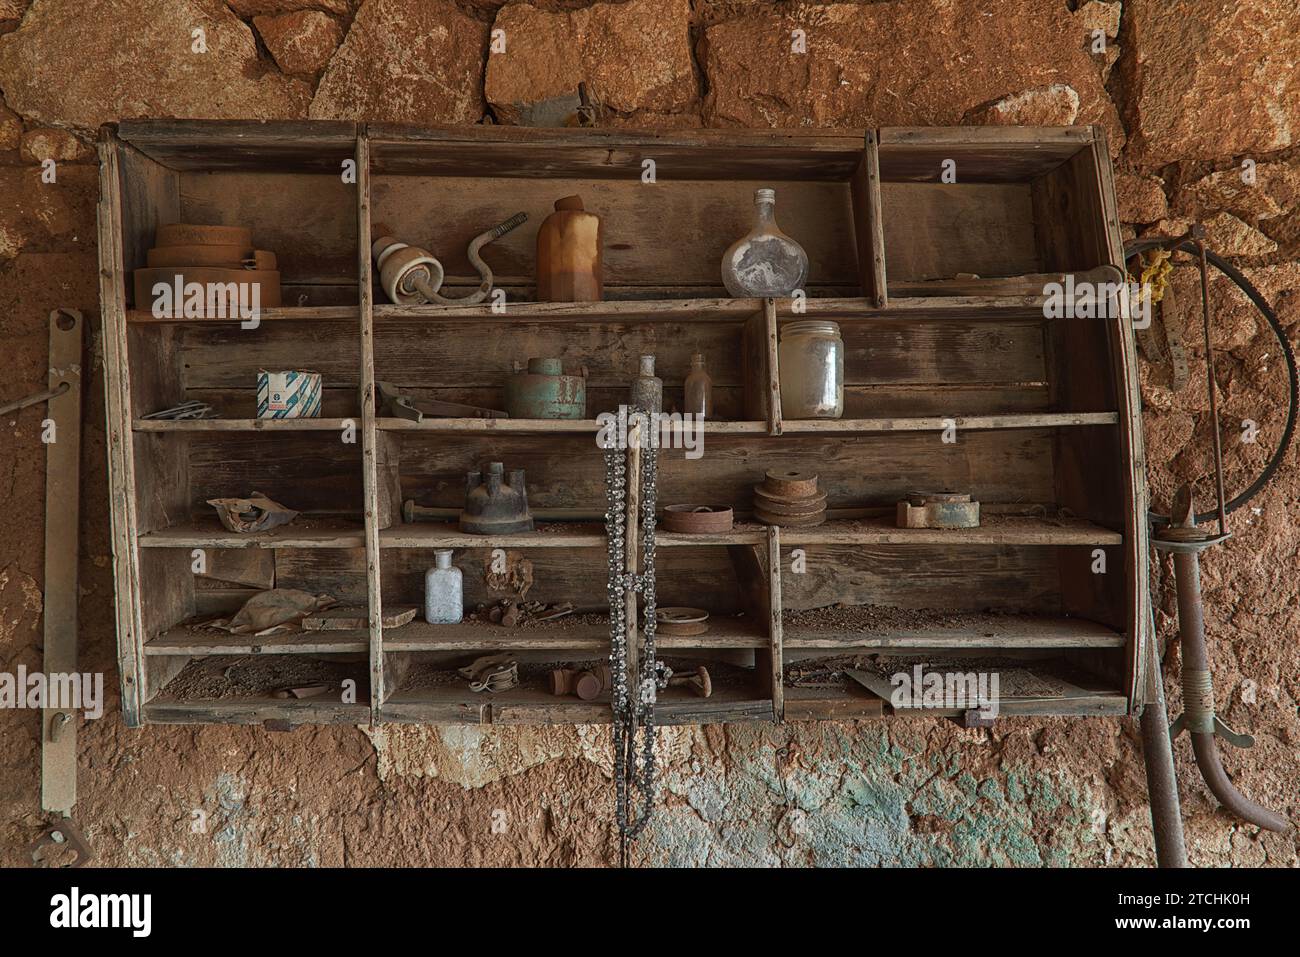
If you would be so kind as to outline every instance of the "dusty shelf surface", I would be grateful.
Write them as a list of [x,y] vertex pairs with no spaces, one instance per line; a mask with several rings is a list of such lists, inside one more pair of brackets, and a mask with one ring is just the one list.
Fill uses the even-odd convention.
[[[820,695],[832,701],[857,698],[865,693],[879,699],[883,713],[898,716],[959,716],[979,704],[968,699],[957,706],[916,702],[915,706],[892,706],[892,695],[903,684],[894,678],[902,674],[914,682],[918,675],[937,674],[964,686],[965,676],[973,677],[981,689],[996,700],[999,715],[1123,715],[1128,704],[1124,695],[1100,679],[1055,656],[1030,658],[984,653],[946,657],[941,654],[907,655],[862,654],[804,658],[783,668],[783,681],[787,698],[786,718],[791,717],[790,698],[800,702]],[[808,686],[833,685],[828,688]]]
[[147,655],[304,655],[338,653],[365,653],[370,642],[367,630],[299,630],[288,633],[265,636],[231,634],[215,628],[203,626],[212,616],[203,616],[177,625],[147,642],[144,649]]
[[[806,528],[781,528],[782,544],[865,544],[982,546],[993,545],[1119,545],[1124,540],[1122,534],[1084,520],[1051,516],[992,514],[983,515],[979,528],[959,529],[898,528],[892,516],[828,520],[823,525]],[[424,522],[396,525],[380,531],[381,548],[574,547],[605,548],[604,524],[592,522],[541,522],[533,532],[493,535],[474,535],[461,532],[454,522]],[[655,541],[660,548],[764,543],[768,536],[767,526],[753,521],[736,521],[731,531],[701,534],[676,533],[664,531],[661,518]]]
[[813,648],[1010,648],[1104,648],[1124,646],[1123,634],[1087,619],[984,612],[960,612],[930,609],[913,610],[879,605],[859,605],[783,611],[783,644],[786,649]]
[[[471,691],[466,680],[453,669],[419,663],[412,664],[403,677],[400,688],[386,699],[381,710],[385,720],[449,723],[543,724],[610,723],[612,718],[609,694],[588,702],[573,696],[555,696],[549,692],[548,677],[551,670],[558,667],[581,669],[607,663],[606,657],[518,663],[520,685],[500,693]],[[655,715],[657,724],[682,724],[773,719],[772,700],[756,691],[757,676],[753,670],[707,660],[714,693],[706,699],[683,687],[671,687],[659,693]],[[661,656],[677,673],[692,673],[701,661]]]
[[[212,656],[190,661],[146,705],[146,712],[152,720],[168,723],[261,723],[272,720],[289,723],[368,723],[370,716],[367,667],[362,654],[359,660],[320,659],[302,656]],[[306,688],[317,685],[326,686],[322,692],[308,697],[277,697],[277,692],[290,688]]]
[[217,548],[360,548],[365,546],[364,528],[360,519],[352,520],[343,518],[300,515],[292,523],[264,532],[243,533],[227,531],[215,518],[197,520],[141,534],[138,539],[139,547],[174,548],[212,547]]
[[[384,631],[384,650],[388,652],[415,651],[492,650],[567,650],[608,651],[610,638],[608,616],[600,613],[584,613],[544,622],[525,618],[520,625],[512,627],[468,619],[458,624],[430,624],[423,621],[415,621],[401,627]],[[744,616],[716,616],[709,619],[709,632],[695,636],[656,635],[658,648],[765,648],[769,641],[760,624]]]
[[350,425],[355,428],[362,418],[359,412],[356,416],[347,418],[326,418],[322,417],[283,419],[237,418],[217,418],[174,420],[136,418],[133,422],[133,431],[141,432],[338,432]]

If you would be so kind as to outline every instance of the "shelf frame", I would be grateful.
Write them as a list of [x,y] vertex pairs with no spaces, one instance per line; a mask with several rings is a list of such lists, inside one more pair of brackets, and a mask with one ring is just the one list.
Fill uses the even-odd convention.
[[[1147,677],[1146,492],[1134,344],[1124,315],[1106,322],[1107,362],[1116,379],[1114,411],[1020,411],[956,416],[916,415],[817,421],[788,420],[781,409],[777,344],[782,323],[820,317],[848,324],[887,322],[1038,322],[1049,335],[1042,291],[1017,280],[896,282],[894,297],[886,280],[883,182],[920,174],[908,165],[959,149],[980,157],[1011,156],[1011,176],[1029,143],[1047,144],[1028,164],[1070,163],[1058,185],[1040,187],[1048,203],[1054,188],[1073,187],[1095,215],[1086,234],[1055,237],[1111,264],[1123,264],[1109,155],[1101,130],[931,130],[636,133],[619,131],[407,130],[380,124],[126,121],[100,133],[99,241],[104,318],[110,498],[123,711],[127,725],[200,718],[206,706],[213,720],[251,721],[285,707],[284,702],[169,702],[164,685],[194,653],[290,654],[289,643],[212,640],[159,631],[145,610],[147,565],[168,551],[199,548],[361,549],[365,557],[369,699],[365,707],[295,705],[292,714],[330,720],[427,720],[399,694],[401,669],[391,657],[417,647],[382,626],[382,557],[401,547],[603,548],[604,535],[583,532],[483,537],[390,525],[395,519],[387,443],[402,436],[435,442],[465,436],[577,434],[595,428],[595,421],[428,420],[421,424],[377,416],[375,333],[393,325],[575,323],[618,325],[681,322],[705,313],[713,322],[734,324],[754,365],[745,419],[707,423],[705,433],[755,439],[921,432],[1007,429],[1104,430],[1117,437],[1126,507],[1122,527],[1094,521],[998,535],[994,526],[960,533],[828,525],[812,529],[743,528],[718,536],[659,536],[664,549],[718,544],[756,556],[767,620],[765,637],[724,647],[754,647],[770,658],[770,721],[788,717],[782,675],[786,653],[820,647],[782,623],[781,547],[809,545],[1119,548],[1127,583],[1124,628],[1079,635],[1071,648],[1126,651],[1125,687],[1086,713],[1113,713],[1141,706]],[[535,160],[559,148],[593,178],[614,178],[645,154],[666,150],[681,160],[674,173],[726,160],[752,178],[795,155],[820,156],[826,178],[850,182],[861,295],[790,300],[671,298],[585,303],[512,303],[500,314],[487,305],[401,306],[375,303],[369,247],[375,177],[434,170],[449,143],[467,155],[502,141]],[[272,330],[283,323],[356,324],[360,349],[355,417],[270,421],[241,418],[172,422],[141,419],[138,403],[155,385],[131,381],[132,337],[165,337],[186,329],[196,320],[160,320],[126,305],[124,271],[141,253],[142,230],[179,209],[172,179],[178,171],[266,169],[280,160],[296,171],[333,172],[345,157],[355,161],[356,305],[295,306],[264,310],[261,318]],[[286,529],[251,537],[163,522],[136,499],[137,479],[148,478],[136,442],[178,442],[203,433],[328,433],[359,421],[362,447],[360,521],[341,529]],[[791,694],[791,716],[829,717],[834,708]],[[360,636],[321,638],[320,648],[358,650]],[[753,701],[728,702],[717,712],[753,718]],[[1003,648],[1059,647],[1009,635]],[[483,176],[523,175],[485,158]],[[878,647],[909,648],[918,637],[878,641]],[[518,706],[513,717],[546,713]],[[1045,701],[1036,713],[1058,713]]]

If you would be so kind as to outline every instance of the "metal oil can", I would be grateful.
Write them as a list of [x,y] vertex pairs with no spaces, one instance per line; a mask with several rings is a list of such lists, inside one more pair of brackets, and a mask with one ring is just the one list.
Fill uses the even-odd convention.
[[510,419],[583,419],[586,411],[585,375],[564,375],[562,361],[558,358],[529,358],[526,371],[515,372],[505,382],[505,405]]

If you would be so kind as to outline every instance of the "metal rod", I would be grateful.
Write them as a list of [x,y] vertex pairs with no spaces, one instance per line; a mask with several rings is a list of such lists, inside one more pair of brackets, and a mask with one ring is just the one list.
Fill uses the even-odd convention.
[[[1206,675],[1204,691],[1208,692],[1209,659],[1205,641],[1204,621],[1199,572],[1199,556],[1195,551],[1174,553],[1174,564],[1177,593],[1184,693],[1186,700],[1191,676]],[[1291,828],[1286,818],[1250,800],[1240,793],[1228,778],[1217,750],[1214,731],[1197,730],[1189,725],[1195,757],[1207,786],[1224,807],[1239,818],[1265,829],[1284,833]],[[1184,700],[1189,719],[1193,717],[1194,702]]]
[[0,416],[15,411],[43,402],[61,395],[68,391],[70,385],[66,382],[61,382],[57,387],[17,399],[0,406]]
[[1171,740],[1169,736],[1167,711],[1159,656],[1150,645],[1150,692],[1140,720],[1143,756],[1147,781],[1157,865],[1163,868],[1186,868],[1188,864]]

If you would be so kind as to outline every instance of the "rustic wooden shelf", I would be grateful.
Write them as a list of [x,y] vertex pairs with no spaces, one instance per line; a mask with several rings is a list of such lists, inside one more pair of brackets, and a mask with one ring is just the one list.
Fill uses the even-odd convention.
[[168,724],[263,724],[277,722],[289,727],[304,724],[344,724],[365,725],[371,721],[371,709],[368,703],[347,704],[335,701],[323,701],[311,699],[285,700],[266,697],[194,699],[181,701],[169,697],[164,693],[150,700],[145,706],[144,717],[149,723]]
[[213,518],[140,534],[137,541],[140,547],[179,549],[206,548],[236,549],[243,548],[288,549],[347,549],[365,547],[364,530],[361,522],[309,519],[263,532],[248,533],[230,532]]
[[368,651],[369,635],[365,630],[314,631],[262,637],[224,634],[215,630],[195,631],[181,625],[149,640],[144,647],[145,655],[263,655],[286,654],[310,655],[344,653],[363,653]]
[[[647,298],[576,303],[509,301],[500,311],[487,304],[467,305],[408,305],[376,304],[372,311],[376,322],[445,323],[616,323],[620,324],[694,321],[706,316],[709,321],[743,323],[764,307],[761,299],[707,298],[678,299]],[[1044,320],[1047,297],[1039,291],[1023,290],[1016,294],[892,297],[886,306],[877,306],[861,298],[823,297],[805,299],[797,309],[791,299],[778,300],[778,322],[815,318],[849,322],[889,321],[900,318],[961,321],[981,320],[1004,321],[1009,318]]]
[[[527,725],[532,724],[608,724],[613,720],[608,700],[586,702],[572,698],[557,698],[538,684],[495,694],[475,693],[462,686],[399,690],[385,700],[382,708],[384,720],[426,723]],[[680,689],[669,689],[660,693],[656,708],[656,724],[664,725],[719,723],[773,719],[772,701],[735,689],[718,690],[707,700]]]
[[[961,430],[1048,428],[1118,424],[1118,414],[1113,412],[1091,413],[1050,413],[989,415],[977,416],[864,418],[827,420],[783,420],[782,434],[819,433],[858,433]],[[386,431],[421,432],[454,432],[474,434],[510,433],[597,434],[602,425],[596,420],[545,420],[477,418],[427,419],[421,422],[392,418],[377,418],[377,428]],[[705,434],[766,434],[769,426],[763,421],[717,421],[703,422]],[[672,431],[699,428],[674,424]]]
[[1042,413],[969,416],[948,416],[838,419],[834,420],[784,420],[782,426],[783,434],[830,432],[861,433],[919,431],[943,431],[951,427],[962,430],[1051,428],[1118,424],[1118,414],[1113,412],[1090,413]]
[[[322,322],[359,321],[360,313],[358,305],[348,306],[311,306],[262,308],[258,310],[258,322],[276,323],[287,322]],[[156,318],[150,311],[133,309],[126,312],[126,320],[132,324],[147,325],[201,325],[222,323],[238,325],[246,321],[238,317],[220,318]]]
[[[695,638],[659,636],[659,649],[744,675],[704,701],[679,688],[660,696],[657,723],[859,719],[889,714],[881,699],[860,689],[785,688],[784,665],[847,651],[996,653],[1034,663],[1047,654],[1097,678],[1072,700],[1017,701],[1003,713],[1096,715],[1132,712],[1144,702],[1148,596],[1145,488],[1133,337],[1124,319],[1050,320],[1045,279],[1123,263],[1108,150],[1099,128],[655,132],[497,128],[422,130],[352,123],[137,120],[102,133],[99,232],[118,651],[126,723],[609,722],[609,703],[555,699],[533,680],[504,695],[475,696],[460,682],[422,689],[407,680],[424,666],[453,669],[482,651],[507,650],[534,665],[607,655],[606,626],[379,625],[385,605],[417,603],[432,549],[458,549],[467,608],[512,596],[591,609],[605,602],[605,533],[597,521],[545,522],[532,534],[466,536],[451,522],[402,524],[401,503],[411,498],[451,518],[464,502],[465,476],[486,460],[524,469],[533,510],[581,520],[599,516],[605,503],[596,413],[622,404],[637,355],[655,353],[669,408],[675,407],[694,352],[708,356],[716,418],[705,424],[703,457],[660,454],[658,503],[730,504],[740,520],[730,532],[707,535],[657,534],[659,603],[709,607],[710,632]],[[284,307],[263,309],[253,330],[236,318],[156,320],[128,292],[161,223],[245,224],[279,262]],[[192,631],[182,623],[235,610],[252,588],[194,580],[192,550],[253,549],[277,585],[322,592],[370,610],[367,630],[259,638]],[[401,419],[379,415],[375,382],[390,382],[409,395],[497,409],[514,361],[551,355],[587,368],[588,405],[583,420]],[[438,252],[453,296],[478,287],[463,249],[485,227],[519,209],[530,221],[485,249],[506,304],[403,306],[384,302],[369,256],[374,222]],[[782,228],[806,247],[812,265],[804,297],[777,300],[725,298],[716,264],[727,246],[748,228],[753,189],[776,185]],[[605,302],[535,303],[535,229],[557,198],[578,193],[603,217]],[[787,419],[780,401],[779,337],[785,324],[812,318],[838,322],[844,343],[845,416],[832,422]],[[753,488],[768,468],[818,472],[832,519],[815,528],[769,528],[750,521]],[[255,377],[260,369],[311,369],[323,375],[321,419],[252,419]],[[983,506],[979,529],[896,529],[889,509],[915,489],[970,491]],[[357,703],[271,698],[281,675],[363,653]],[[259,491],[301,513],[292,525],[252,536],[226,532],[206,501]],[[866,606],[937,609],[930,618],[802,625],[783,610]],[[197,695],[193,667],[239,655],[229,692]],[[142,418],[186,399],[209,403],[221,418],[174,422]],[[653,191],[639,181],[645,157],[660,170]],[[957,160],[959,182],[940,182],[942,160]],[[508,575],[491,571],[495,549],[507,552]],[[355,183],[338,176],[343,160],[355,161]],[[938,442],[935,433],[955,424],[958,442]],[[357,443],[335,441],[351,424]]]
[[[1074,546],[1123,544],[1123,535],[1083,520],[994,515],[984,517],[981,527],[966,529],[899,529],[891,517],[831,521],[811,528],[783,528],[782,541],[787,545],[844,544],[869,545],[933,545],[970,546],[1011,545]],[[452,523],[433,522],[394,526],[380,531],[381,548],[605,548],[605,537],[602,525],[547,523],[541,531],[481,536],[462,532]],[[666,548],[745,545],[758,545],[766,541],[766,527],[753,523],[739,523],[732,531],[712,533],[673,533],[656,530],[656,546]]]
[[[860,688],[846,686],[843,690],[830,689],[786,688],[784,715],[786,721],[809,720],[859,720],[877,718],[887,713],[894,718],[911,718],[960,717],[962,712],[955,709],[909,709],[894,711],[881,699]],[[1043,717],[1052,716],[1080,717],[1087,716],[1121,716],[1127,712],[1127,698],[1117,692],[1096,692],[1057,698],[1031,698],[1001,702],[999,716]]]
[[[570,420],[552,420],[477,418],[424,419],[421,423],[405,419],[381,417],[377,419],[377,426],[381,431],[483,434],[505,433],[570,434],[589,434],[594,438],[602,426],[596,419]],[[705,434],[764,434],[767,430],[766,422],[750,421],[707,421],[702,424]],[[674,429],[679,432],[684,427],[679,424]],[[693,430],[698,426],[693,425],[689,428]]]
[[786,649],[824,649],[831,651],[860,649],[947,649],[1123,648],[1125,636],[1100,624],[1083,619],[967,614],[943,620],[944,616],[918,616],[915,623],[903,626],[887,624],[866,628],[846,622],[841,625],[783,625],[783,644]]
[[136,418],[133,422],[133,431],[163,433],[182,432],[186,433],[203,432],[340,432],[349,425],[355,427],[360,416],[353,418],[245,419],[221,418],[181,420],[152,420]]
[[[610,634],[608,624],[584,624],[568,628],[561,619],[554,628],[542,625],[520,628],[514,628],[468,621],[457,624],[431,625],[422,621],[413,622],[398,629],[386,629],[383,637],[386,652],[414,652],[485,650],[595,652],[608,655]],[[688,637],[659,634],[656,640],[657,647],[665,650],[701,648],[764,648],[769,642],[764,626],[749,621],[719,617],[711,620],[709,630],[705,635]]]

